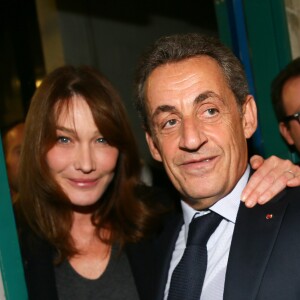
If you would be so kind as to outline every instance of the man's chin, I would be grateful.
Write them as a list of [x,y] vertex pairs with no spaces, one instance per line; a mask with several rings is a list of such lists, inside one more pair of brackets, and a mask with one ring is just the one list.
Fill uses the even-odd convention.
[[206,209],[210,207],[216,203],[216,202],[221,199],[214,193],[210,193],[204,194],[206,193],[200,193],[202,194],[196,193],[198,194],[190,195],[187,197],[183,197],[183,200],[192,207],[197,210],[201,210]]

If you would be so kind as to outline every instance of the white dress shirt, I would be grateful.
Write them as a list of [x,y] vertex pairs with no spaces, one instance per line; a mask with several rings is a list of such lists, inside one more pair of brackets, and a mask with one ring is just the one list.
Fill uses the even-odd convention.
[[[250,170],[249,165],[248,167],[234,189],[225,197],[216,202],[209,210],[213,211],[224,218],[216,230],[211,236],[207,243],[208,259],[207,269],[203,285],[201,296],[199,300],[222,300],[223,296],[226,271],[229,253],[235,222],[241,199],[241,194],[248,181]],[[197,217],[203,215],[208,212],[197,211],[195,210],[183,201],[181,201],[181,204],[183,212],[184,223],[179,234],[172,257],[169,270],[167,283],[165,289],[164,300],[167,300],[170,284],[171,276],[175,267],[177,266],[184,252],[188,235],[189,225],[194,216]]]

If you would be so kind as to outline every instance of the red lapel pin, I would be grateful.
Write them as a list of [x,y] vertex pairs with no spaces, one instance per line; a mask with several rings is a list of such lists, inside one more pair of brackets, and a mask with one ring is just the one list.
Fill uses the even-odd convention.
[[269,220],[273,218],[273,214],[266,214],[266,219]]

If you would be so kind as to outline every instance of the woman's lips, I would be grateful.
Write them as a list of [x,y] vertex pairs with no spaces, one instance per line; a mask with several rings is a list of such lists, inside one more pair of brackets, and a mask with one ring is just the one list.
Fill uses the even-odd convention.
[[76,187],[83,188],[89,188],[94,186],[98,183],[98,179],[69,179],[70,184]]

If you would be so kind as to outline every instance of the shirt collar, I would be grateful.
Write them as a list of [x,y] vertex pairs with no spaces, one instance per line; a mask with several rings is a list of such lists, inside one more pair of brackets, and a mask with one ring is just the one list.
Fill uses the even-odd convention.
[[210,210],[220,215],[225,219],[235,224],[238,211],[241,199],[241,195],[243,190],[247,183],[249,177],[250,171],[249,164],[246,170],[232,191],[227,195],[223,198],[218,201],[206,211],[198,211],[194,209],[181,199],[181,205],[183,213],[184,222],[185,230],[185,238],[187,239],[188,232],[188,228],[191,221],[195,215],[200,216],[204,215]]

